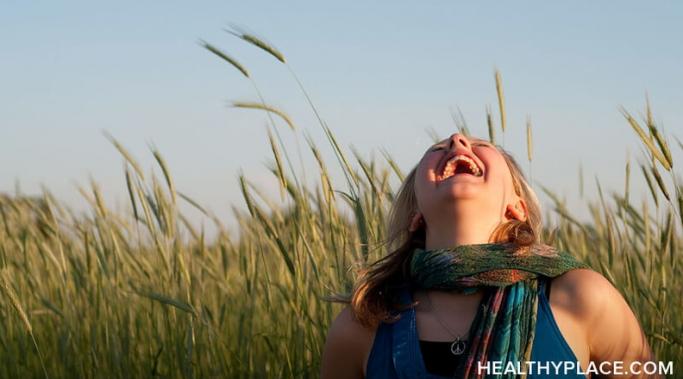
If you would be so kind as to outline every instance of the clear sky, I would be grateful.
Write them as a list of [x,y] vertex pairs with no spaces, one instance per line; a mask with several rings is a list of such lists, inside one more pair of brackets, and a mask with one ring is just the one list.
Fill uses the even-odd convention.
[[[503,75],[509,120],[504,144],[527,168],[525,146],[525,118],[530,115],[534,128],[533,179],[565,196],[577,214],[587,214],[577,192],[578,165],[583,161],[587,197],[595,198],[594,175],[599,177],[604,188],[622,191],[627,148],[634,160],[643,158],[637,139],[617,109],[621,104],[636,115],[642,113],[648,91],[657,120],[667,134],[683,138],[683,4],[672,1],[642,2],[455,2],[328,2],[236,2],[122,1],[106,4],[87,1],[31,1],[3,0],[0,11],[0,191],[14,192],[17,182],[24,193],[39,193],[42,184],[76,209],[84,206],[75,184],[87,185],[90,175],[100,184],[109,202],[126,203],[122,158],[101,132],[106,129],[128,148],[148,170],[155,165],[148,144],[158,147],[169,164],[179,189],[229,221],[231,203],[244,210],[237,184],[238,169],[275,196],[274,182],[263,164],[272,160],[265,129],[267,118],[260,112],[227,108],[230,100],[257,100],[252,86],[235,70],[197,45],[200,38],[214,44],[241,61],[251,72],[266,101],[288,112],[300,129],[306,130],[323,150],[338,190],[346,189],[334,156],[305,100],[286,68],[273,58],[223,31],[231,22],[266,39],[282,51],[344,148],[353,146],[365,157],[381,157],[380,148],[386,149],[407,173],[431,142],[428,130],[433,129],[443,138],[456,130],[449,109],[459,107],[473,133],[486,138],[485,107],[497,108],[493,71],[497,66]],[[314,161],[300,131],[299,138],[309,179],[314,179]],[[635,196],[647,194],[637,166],[633,170]],[[293,134],[283,127],[280,131],[294,158],[296,154]],[[677,146],[674,158],[683,163]]]

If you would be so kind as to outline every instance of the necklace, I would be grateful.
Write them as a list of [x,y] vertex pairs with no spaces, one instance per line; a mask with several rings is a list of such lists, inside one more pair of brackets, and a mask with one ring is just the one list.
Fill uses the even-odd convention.
[[462,339],[463,335],[457,335],[450,330],[440,318],[436,308],[433,304],[429,295],[429,291],[427,291],[427,298],[429,302],[430,309],[432,309],[435,317],[442,327],[447,330],[450,335],[455,338],[451,344],[450,349],[451,353],[457,356],[462,354],[466,350],[467,344],[467,339]]

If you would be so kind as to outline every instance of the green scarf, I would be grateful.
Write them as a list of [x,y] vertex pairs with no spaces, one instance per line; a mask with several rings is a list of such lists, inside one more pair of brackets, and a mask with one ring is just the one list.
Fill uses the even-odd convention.
[[[483,370],[480,376],[477,372],[477,363],[501,361],[503,370],[509,362],[530,361],[537,315],[538,277],[543,276],[553,278],[573,269],[591,267],[578,261],[568,253],[544,244],[522,246],[512,243],[487,243],[483,244],[460,245],[456,247],[429,250],[415,248],[410,267],[411,281],[414,288],[431,289],[447,289],[472,291],[479,287],[493,287],[486,292],[472,325],[469,341],[469,354],[464,365],[459,366],[458,378],[472,378],[495,377]],[[501,377],[514,378],[514,374]]]

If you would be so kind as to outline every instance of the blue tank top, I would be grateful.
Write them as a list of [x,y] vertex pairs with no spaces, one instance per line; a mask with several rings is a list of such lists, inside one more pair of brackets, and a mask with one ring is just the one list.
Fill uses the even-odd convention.
[[[424,362],[419,343],[414,307],[402,312],[400,319],[394,323],[381,323],[377,329],[371,352],[369,356],[366,371],[366,379],[444,379],[448,377],[433,374],[427,371]],[[545,284],[550,282],[542,279],[538,282],[540,287],[535,335],[530,360],[543,363],[569,361],[576,363],[578,359],[562,335],[552,314],[548,300],[545,294]],[[580,375],[574,370],[569,371],[568,375],[555,375],[553,365],[549,363],[550,375],[528,375],[528,379],[554,378],[577,379],[586,379],[586,375]],[[408,301],[412,302],[412,296],[408,290],[404,290],[402,294],[402,303]]]

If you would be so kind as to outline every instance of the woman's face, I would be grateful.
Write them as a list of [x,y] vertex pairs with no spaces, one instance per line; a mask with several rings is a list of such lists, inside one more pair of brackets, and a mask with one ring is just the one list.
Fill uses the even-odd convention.
[[[503,221],[515,216],[508,215],[507,205],[522,211],[521,216],[525,214],[524,204],[519,204],[520,197],[514,191],[512,176],[504,157],[496,147],[487,141],[455,133],[448,138],[430,147],[425,153],[417,167],[415,182],[415,191],[420,212],[429,224],[430,219],[438,219],[440,215],[465,214],[476,214],[477,218],[485,217],[491,218],[492,222]],[[467,209],[464,214],[458,208]]]

